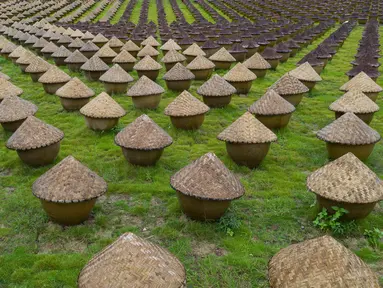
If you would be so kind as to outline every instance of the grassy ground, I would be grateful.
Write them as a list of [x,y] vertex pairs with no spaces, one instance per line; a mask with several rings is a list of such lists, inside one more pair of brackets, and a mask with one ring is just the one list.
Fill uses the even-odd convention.
[[[178,94],[167,90],[158,109],[154,111],[134,109],[130,98],[124,95],[113,96],[128,113],[122,118],[117,129],[102,133],[97,133],[87,129],[82,116],[77,112],[68,113],[63,110],[57,97],[45,93],[41,85],[33,82],[9,61],[0,58],[1,71],[12,77],[13,83],[24,90],[23,98],[38,104],[37,117],[66,132],[56,164],[68,155],[72,155],[104,178],[109,184],[108,194],[99,199],[89,220],[75,227],[63,227],[49,221],[39,202],[31,193],[31,186],[36,179],[55,164],[39,168],[30,168],[22,163],[15,152],[5,148],[5,143],[11,134],[0,130],[0,287],[12,288],[37,287],[76,287],[76,279],[81,269],[92,256],[125,232],[131,231],[165,247],[177,256],[186,267],[188,284],[195,287],[268,287],[267,274],[267,262],[280,249],[297,242],[324,234],[311,224],[317,210],[311,206],[315,200],[314,194],[308,192],[305,185],[307,175],[328,162],[324,143],[315,137],[315,132],[332,121],[335,117],[328,109],[328,105],[343,94],[337,89],[348,79],[344,74],[349,68],[362,33],[362,27],[357,27],[322,74],[323,80],[303,101],[294,114],[288,127],[278,132],[278,142],[273,144],[267,157],[258,169],[252,170],[237,166],[227,155],[224,144],[215,138],[218,134],[246,111],[247,107],[262,96],[266,89],[284,73],[294,68],[295,62],[312,49],[333,30],[261,80],[256,80],[248,97],[235,96],[229,106],[223,109],[214,109],[209,112],[201,129],[191,132],[176,130],[163,113],[164,109]],[[169,185],[169,177],[183,167],[209,151],[214,152],[241,180],[246,189],[245,196],[234,202],[226,218],[227,222],[240,222],[241,226],[231,235],[217,223],[204,223],[191,221],[182,214],[175,193]],[[155,167],[147,168],[135,167],[127,163],[120,150],[113,141],[117,132],[143,113],[146,113],[173,137],[174,144],[166,149],[162,157]],[[378,205],[375,211],[363,221],[358,222],[358,227],[350,234],[338,239],[365,260],[383,278],[383,251],[371,248],[363,236],[364,229],[383,228],[383,208]],[[367,163],[382,179],[383,175],[383,143],[378,143]],[[377,112],[371,126],[383,134],[383,112]],[[71,76],[77,76],[98,93],[104,90],[102,84],[88,82],[80,73],[70,73]],[[189,92],[198,97],[195,91],[203,82],[195,81]],[[158,83],[165,87],[164,81],[159,78]],[[130,74],[137,80],[137,73]],[[382,78],[378,84],[383,85]],[[380,98],[378,104],[383,104]]]
[[129,4],[130,0],[124,0],[114,16],[113,17],[110,22],[113,24],[117,23],[122,16],[124,12],[125,11],[128,4]]
[[182,1],[183,0],[178,0],[176,1],[185,18],[185,19],[188,23],[192,23],[196,20],[195,19],[193,15],[187,7]]

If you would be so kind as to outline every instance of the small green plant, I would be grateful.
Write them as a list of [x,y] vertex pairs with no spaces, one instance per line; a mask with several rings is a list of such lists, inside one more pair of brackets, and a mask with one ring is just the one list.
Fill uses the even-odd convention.
[[241,225],[241,222],[236,215],[236,214],[231,211],[228,211],[219,221],[219,230],[223,231],[229,236],[234,236],[235,232],[235,230],[239,229]]
[[378,248],[379,246],[380,241],[383,239],[383,231],[377,228],[375,228],[371,230],[366,229],[364,232],[364,235],[370,245],[375,248]]
[[349,212],[345,209],[334,206],[332,209],[336,212],[333,214],[329,214],[327,209],[323,208],[321,212],[317,216],[313,222],[314,226],[319,228],[324,231],[330,231],[335,234],[339,235],[343,235],[347,234],[351,231],[357,227],[354,221],[346,222],[341,222],[342,215],[343,216]]

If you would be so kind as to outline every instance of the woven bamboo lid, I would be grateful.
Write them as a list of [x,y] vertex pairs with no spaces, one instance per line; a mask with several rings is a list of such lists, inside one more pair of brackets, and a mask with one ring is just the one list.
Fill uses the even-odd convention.
[[133,77],[127,72],[123,69],[117,64],[115,64],[98,79],[102,82],[111,83],[128,83],[134,81]]
[[5,97],[12,96],[18,96],[22,94],[23,92],[24,91],[10,82],[4,79],[0,78],[0,99],[4,99]]
[[174,189],[188,196],[192,196],[200,199],[221,201],[228,200],[233,200],[241,197],[245,192],[245,190],[241,183],[237,178],[222,162],[214,153],[209,152],[191,163],[180,170],[171,177],[170,184]]
[[133,69],[139,71],[150,71],[159,70],[163,67],[161,65],[148,55],[147,55],[137,63],[134,65]]
[[249,69],[254,69],[263,70],[270,69],[271,67],[271,66],[259,53],[255,53],[254,55],[249,58],[244,62],[243,61],[243,65]]
[[140,47],[135,44],[132,40],[128,40],[130,41],[127,41],[121,49],[121,50],[125,50],[129,52],[136,51],[140,51]]
[[215,96],[219,97],[224,96],[229,96],[235,93],[236,93],[236,89],[229,83],[227,81],[217,74],[214,74],[211,78],[198,88],[197,92],[199,95],[206,96]]
[[308,62],[304,62],[306,63],[300,65],[296,68],[289,72],[290,75],[298,79],[298,80],[310,82],[318,82],[322,81],[322,78],[320,76],[313,68]]
[[29,51],[26,52],[26,53],[16,60],[16,63],[20,65],[25,65],[30,64],[31,61],[36,57],[37,57],[36,55]]
[[125,116],[126,114],[125,110],[113,99],[106,93],[102,92],[88,103],[80,109],[80,113],[87,117],[94,118],[119,118]]
[[81,38],[77,38],[71,42],[68,46],[69,48],[80,49],[85,45],[85,42],[80,39]]
[[153,81],[149,78],[147,76],[143,75],[143,76],[139,78],[137,82],[127,91],[127,95],[131,97],[144,96],[152,95],[156,95],[164,93],[165,91],[163,87]]
[[178,50],[178,51],[183,49],[172,39],[169,39],[165,44],[160,47],[161,50],[165,51]]
[[76,77],[74,78],[73,78],[67,83],[63,86],[57,90],[55,94],[59,97],[64,98],[74,99],[78,99],[89,98],[95,95],[94,91],[83,83],[81,80]]
[[113,57],[113,58],[117,56],[117,53],[111,48],[110,48],[108,44],[105,44],[105,45],[101,47],[101,49],[97,51],[95,55],[96,55],[101,58],[104,57]]
[[60,203],[67,203],[80,202],[96,198],[104,194],[107,190],[107,183],[99,176],[72,156],[68,156],[41,176],[33,183],[32,190],[33,193],[37,198],[51,202]]
[[269,60],[273,60],[282,58],[282,55],[278,54],[275,48],[271,47],[266,47],[264,51],[262,53],[262,57],[265,59]]
[[52,57],[57,58],[66,58],[68,57],[73,53],[71,52],[64,46],[60,46],[57,51],[55,51],[52,55]]
[[148,55],[152,57],[156,56],[160,54],[156,49],[151,46],[151,45],[148,44],[138,52],[137,56],[140,57],[144,57]]
[[1,72],[0,73],[0,78],[8,81],[12,79],[7,75]]
[[175,50],[169,50],[166,54],[161,60],[161,62],[166,63],[171,63],[182,62],[186,60],[186,57]]
[[41,48],[41,49],[45,47],[49,42],[43,38],[42,37],[38,39],[32,47],[35,48]]
[[72,38],[80,38],[84,36],[84,32],[83,34],[79,29],[76,29],[71,35]]
[[41,76],[38,80],[39,83],[48,84],[58,83],[62,83],[67,82],[71,80],[71,77],[63,71],[55,66],[51,65],[51,68]]
[[79,276],[78,281],[79,288],[129,287],[183,288],[186,288],[186,273],[183,266],[176,257],[171,254],[165,249],[144,239],[139,237],[132,233],[125,233],[117,240],[92,258],[82,270]]
[[52,65],[43,59],[39,57],[35,57],[26,68],[25,71],[27,73],[44,73],[49,70],[52,66]]
[[15,49],[14,49],[12,53],[10,53],[8,57],[11,58],[17,58],[21,57],[24,53],[26,53],[27,50],[22,46],[19,46]]
[[60,141],[64,138],[64,133],[56,127],[52,126],[33,116],[29,116],[22,124],[12,135],[8,140],[6,144],[6,147],[13,150],[26,150],[35,149],[48,146],[56,143]]
[[109,68],[109,66],[96,55],[94,55],[86,62],[82,65],[80,69],[86,71],[107,71]]
[[28,117],[28,116],[32,116],[37,112],[38,108],[37,106],[30,102],[15,96],[12,97],[6,97],[0,104],[0,123],[12,122],[24,119]]
[[213,61],[228,62],[236,62],[236,59],[224,48],[226,47],[223,47],[221,48],[211,56],[208,58]]
[[105,36],[100,33],[99,33],[93,38],[92,42],[95,43],[106,43],[110,40],[109,39],[105,37]]
[[113,63],[117,63],[121,64],[126,63],[135,63],[137,61],[135,57],[132,56],[129,52],[125,50],[121,50],[121,51],[112,61]]
[[192,70],[199,70],[212,69],[216,66],[215,65],[214,63],[203,56],[201,55],[197,56],[186,66],[187,69]]
[[40,51],[43,53],[52,53],[56,52],[59,48],[52,42],[49,42],[48,44],[44,46],[44,48]]
[[82,52],[96,52],[100,50],[100,48],[95,44],[91,41],[86,42],[82,47],[81,47],[79,51]]
[[90,40],[94,39],[95,36],[90,32],[88,31],[87,30],[81,38],[83,40]]
[[70,36],[66,35],[62,35],[58,41],[57,43],[60,44],[65,44],[72,43],[73,39]]
[[1,53],[4,54],[9,54],[13,52],[18,46],[14,44],[11,42],[7,42],[3,47],[1,50]]
[[228,142],[233,143],[246,143],[250,144],[275,142],[277,140],[277,136],[269,129],[265,126],[250,113],[246,112],[244,114],[217,136],[219,140]]
[[359,114],[371,113],[379,111],[379,106],[374,102],[367,96],[362,92],[358,90],[351,90],[330,105],[329,108],[331,111],[347,113],[348,112]]
[[206,56],[206,53],[195,43],[194,43],[188,47],[188,48],[183,51],[183,54],[189,56],[197,56],[201,55],[202,56]]
[[248,110],[252,114],[269,116],[270,115],[281,115],[288,114],[294,112],[296,108],[277,93],[274,90],[270,89],[258,100],[251,105]]
[[209,111],[210,108],[191,94],[187,91],[183,91],[180,95],[175,98],[165,109],[164,113],[168,116],[180,117],[193,116],[203,114]]
[[340,89],[342,91],[359,90],[365,93],[379,92],[383,91],[383,89],[369,77],[366,73],[362,72],[359,73],[359,74],[354,77],[349,81],[343,85]]
[[160,43],[151,35],[148,37],[143,41],[141,43],[142,46],[146,46],[149,45],[153,47],[157,47],[160,46]]
[[383,186],[382,182],[374,172],[369,169],[366,165],[350,152],[320,168],[311,174],[307,179],[307,186],[309,190],[325,198],[340,202],[363,204],[361,203],[371,203],[383,200]]
[[379,141],[381,137],[378,132],[369,127],[369,126],[353,113],[349,112],[343,115],[328,125],[317,132],[317,137],[322,140],[328,142],[332,143],[336,143],[348,145],[360,145],[371,144],[375,143]]
[[25,42],[25,44],[34,44],[36,43],[38,39],[35,35],[31,35]]
[[288,73],[287,73],[283,76],[269,88],[275,90],[278,94],[282,96],[285,95],[289,95],[305,93],[309,91],[309,89],[303,84],[299,80]]
[[115,140],[116,145],[126,148],[130,149],[145,150],[154,150],[163,149],[171,145],[173,142],[172,138],[146,114],[143,114],[127,126],[120,132],[116,135]]
[[63,61],[66,63],[70,63],[68,64],[74,63],[72,64],[79,63],[86,63],[88,60],[88,58],[83,55],[79,50],[75,50],[75,51]]
[[125,44],[122,41],[115,36],[114,36],[109,40],[108,45],[111,48],[119,48],[123,46]]
[[237,63],[230,71],[226,73],[223,77],[226,81],[233,82],[246,82],[255,80],[257,77],[254,73],[247,68],[241,63]]
[[193,80],[195,77],[195,75],[188,69],[180,63],[178,62],[166,73],[164,74],[163,79],[169,81],[174,81]]
[[268,275],[271,288],[325,288],[346,287],[361,288],[365,287],[374,288],[379,288],[378,278],[374,273],[358,256],[331,237],[327,235],[292,245],[280,250],[270,261],[268,267]]

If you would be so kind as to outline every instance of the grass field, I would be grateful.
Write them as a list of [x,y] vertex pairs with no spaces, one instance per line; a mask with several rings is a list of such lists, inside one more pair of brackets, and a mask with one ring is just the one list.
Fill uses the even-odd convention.
[[[104,178],[109,184],[108,194],[100,198],[89,220],[79,226],[63,227],[50,221],[31,192],[33,182],[55,164],[40,168],[30,168],[22,163],[15,152],[7,149],[5,143],[11,134],[0,129],[0,288],[49,287],[76,287],[76,279],[81,269],[92,256],[125,232],[131,231],[165,247],[177,256],[186,267],[188,284],[194,287],[268,287],[267,274],[267,262],[280,249],[294,243],[325,234],[313,226],[312,222],[317,212],[313,206],[315,199],[314,195],[308,192],[305,185],[307,175],[328,162],[325,144],[316,138],[315,133],[334,119],[333,113],[328,110],[328,105],[343,94],[337,89],[348,80],[345,74],[356,51],[364,27],[360,26],[354,29],[342,47],[321,75],[323,80],[300,104],[286,129],[277,132],[278,142],[273,144],[267,157],[258,169],[254,170],[238,166],[227,156],[225,144],[215,139],[218,134],[246,111],[249,106],[263,95],[267,88],[286,72],[294,68],[297,61],[329,35],[335,28],[267,75],[265,79],[255,81],[248,97],[235,96],[229,106],[223,109],[213,109],[207,114],[204,124],[198,131],[186,132],[173,128],[168,117],[163,114],[164,108],[179,94],[167,90],[158,109],[154,111],[134,109],[130,98],[124,95],[114,96],[115,100],[128,112],[117,128],[109,132],[97,133],[87,129],[83,117],[77,112],[68,113],[63,110],[57,97],[45,93],[41,85],[33,82],[8,60],[0,59],[1,71],[12,77],[12,82],[24,90],[23,98],[35,103],[40,108],[35,116],[63,130],[65,135],[56,164],[68,155],[72,155]],[[221,223],[204,223],[191,221],[182,214],[175,193],[169,185],[170,176],[193,160],[210,151],[215,153],[241,180],[246,189],[246,195],[233,203],[229,212]],[[113,142],[117,132],[145,112],[172,136],[174,143],[165,150],[162,157],[155,167],[147,168],[135,167],[127,163],[120,150]],[[364,229],[383,228],[383,207],[378,205],[375,211],[363,221],[358,222],[357,228],[345,236],[337,238],[365,261],[378,273],[383,284],[383,245],[373,249],[363,236]],[[382,178],[383,174],[383,144],[379,142],[366,164]],[[88,81],[79,73],[72,73],[63,68],[69,75],[78,77],[98,93],[104,90],[102,84]],[[383,135],[383,112],[378,112],[370,126]],[[194,81],[190,92],[197,97],[196,91],[203,81]],[[233,229],[233,236],[227,231],[225,223],[231,227],[240,222],[240,227]],[[149,7],[149,20],[156,21],[157,16]],[[139,10],[133,9],[132,20],[138,20]],[[161,80],[162,72],[157,82],[165,88],[165,82]],[[150,0],[150,6],[155,5],[155,0]],[[379,78],[378,83],[383,86],[383,80]],[[377,103],[381,106],[383,102],[380,98]],[[222,76],[226,71],[218,71]],[[186,19],[192,19],[191,13]],[[131,76],[138,78],[135,72]]]

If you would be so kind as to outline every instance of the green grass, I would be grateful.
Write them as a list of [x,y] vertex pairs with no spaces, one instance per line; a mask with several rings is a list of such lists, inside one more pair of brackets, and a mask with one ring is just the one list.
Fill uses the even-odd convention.
[[83,15],[82,13],[82,16],[78,18],[76,22],[78,22],[83,19],[86,19],[84,18],[88,15],[94,10],[98,7],[100,6],[101,2],[102,1],[97,1],[99,2],[95,2],[95,4],[90,7],[89,8]]
[[166,18],[168,23],[173,23],[171,22],[176,21],[176,17],[170,4],[169,0],[163,0],[163,4],[166,15]]
[[201,14],[206,20],[212,23],[215,23],[215,21],[211,16],[202,6],[197,3],[193,1],[191,1],[192,5],[194,5],[194,6]]
[[129,4],[130,0],[124,0],[120,7],[119,8],[116,13],[112,18],[110,22],[113,24],[117,23],[120,19],[125,11],[128,4]]
[[157,24],[158,24],[157,9],[156,4],[156,0],[150,0],[149,3],[148,18],[148,22],[152,21]]
[[[315,200],[314,194],[308,192],[305,185],[307,175],[328,162],[325,144],[316,138],[315,132],[335,119],[333,113],[328,110],[328,105],[343,94],[337,89],[348,80],[344,73],[351,67],[349,63],[354,57],[363,28],[357,27],[321,75],[323,80],[300,104],[286,129],[277,132],[278,142],[272,144],[269,154],[258,169],[252,170],[238,166],[228,157],[224,144],[215,138],[218,134],[246,111],[247,107],[262,96],[268,87],[286,72],[294,68],[296,62],[334,30],[330,31],[296,56],[267,75],[265,79],[255,81],[248,97],[234,96],[230,105],[223,109],[212,109],[206,116],[204,124],[198,131],[189,132],[174,129],[163,109],[179,94],[167,90],[158,109],[154,111],[134,109],[130,98],[122,94],[113,97],[128,113],[121,120],[118,128],[123,128],[141,114],[146,113],[172,136],[174,143],[167,149],[155,167],[134,167],[126,162],[120,150],[113,141],[118,129],[102,133],[93,132],[86,127],[82,116],[77,112],[64,112],[57,97],[46,94],[40,84],[34,83],[9,61],[0,58],[1,71],[12,77],[12,82],[24,90],[23,98],[38,105],[37,117],[61,129],[65,134],[58,159],[51,165],[39,168],[30,168],[22,163],[15,152],[7,149],[5,143],[11,134],[0,130],[0,287],[15,288],[28,287],[76,287],[76,279],[81,269],[91,257],[126,231],[131,231],[168,249],[177,256],[186,267],[188,284],[195,287],[268,287],[267,274],[267,262],[280,249],[294,243],[322,235],[321,231],[313,226],[316,210],[309,207]],[[232,203],[231,216],[242,224],[231,237],[218,223],[203,223],[190,220],[182,214],[175,193],[169,185],[169,178],[178,170],[209,151],[214,152],[241,180],[246,189],[246,195]],[[73,227],[63,227],[49,221],[38,200],[31,194],[31,186],[37,178],[68,155],[72,155],[105,179],[109,185],[108,193],[97,202],[90,219],[83,224]],[[383,251],[370,247],[363,235],[364,230],[383,227],[382,207],[378,205],[375,211],[364,220],[358,222],[358,229],[351,234],[337,239],[355,252],[382,276]],[[380,141],[366,164],[383,178],[383,145]],[[383,112],[377,112],[370,126],[383,134]],[[88,81],[79,73],[70,73],[71,76],[77,76],[98,93],[104,90],[102,84]],[[191,93],[201,99],[196,92],[202,81],[195,81],[190,89]],[[158,83],[165,87],[162,70]],[[378,84],[383,85],[383,79],[379,79]],[[137,73],[130,74],[137,80]],[[379,99],[377,103],[382,106],[383,101]]]
[[113,6],[114,2],[115,1],[112,1],[108,3],[109,4],[104,7],[104,8],[97,16],[93,21],[93,23],[96,23],[102,19],[107,13],[112,6]]
[[182,1],[183,0],[176,0],[177,3],[184,16],[186,21],[189,23],[193,23],[195,20],[194,16],[193,15],[187,7]]
[[143,0],[138,0],[135,6],[134,7],[134,8],[131,15],[131,22],[135,24],[137,24],[139,20],[140,13],[141,7]]

